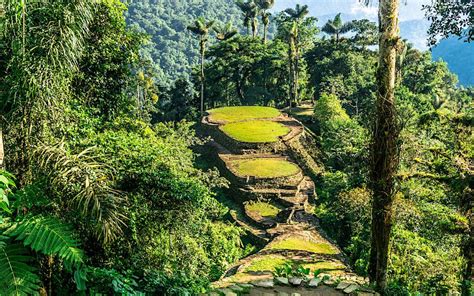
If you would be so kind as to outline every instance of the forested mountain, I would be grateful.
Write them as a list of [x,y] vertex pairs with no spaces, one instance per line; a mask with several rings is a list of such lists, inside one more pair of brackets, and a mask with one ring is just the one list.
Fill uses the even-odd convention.
[[459,83],[464,86],[474,86],[474,42],[468,43],[458,39],[457,37],[452,37],[450,38],[441,40],[432,50],[433,59],[436,60],[441,59],[447,63],[450,70],[458,75]]
[[224,0],[215,0],[211,1],[201,0],[128,0],[129,11],[126,13],[127,23],[150,36],[150,42],[143,47],[142,52],[146,58],[150,58],[157,73],[157,78],[161,83],[166,84],[175,79],[182,74],[187,77],[189,77],[191,66],[198,62],[198,42],[186,28],[190,25],[195,18],[202,16],[206,19],[213,20],[222,23],[232,22],[236,25],[241,23],[241,12],[234,1]]

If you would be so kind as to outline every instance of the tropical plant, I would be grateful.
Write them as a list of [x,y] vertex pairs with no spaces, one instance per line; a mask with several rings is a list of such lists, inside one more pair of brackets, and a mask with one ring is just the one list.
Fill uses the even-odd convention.
[[259,5],[258,7],[254,0],[248,0],[244,2],[244,0],[240,0],[236,2],[236,4],[241,10],[243,14],[243,19],[244,25],[247,29],[247,34],[251,33],[250,32],[250,27],[252,30],[252,36],[254,39],[257,35],[258,25]]
[[[43,1],[24,1],[8,0],[4,2],[5,12],[4,28],[5,32],[3,40],[11,50],[5,58],[7,73],[0,78],[0,107],[8,125],[8,136],[15,144],[11,152],[11,164],[18,179],[18,183],[22,186],[30,172],[30,164],[32,149],[42,138],[48,130],[46,126],[52,126],[59,123],[63,114],[60,107],[69,93],[70,75],[77,67],[78,61],[82,53],[88,25],[92,18],[92,2],[83,0],[68,3],[51,0]],[[48,120],[52,124],[42,124]]]
[[236,28],[234,28],[231,22],[229,22],[224,25],[220,24],[216,25],[213,29],[216,34],[216,38],[220,41],[225,41],[230,39],[235,36],[238,32]]
[[348,22],[344,23],[341,18],[341,13],[338,13],[333,20],[328,20],[326,24],[323,26],[321,30],[325,33],[331,35],[334,39],[336,43],[339,43],[340,39],[340,35],[347,33],[353,30],[354,26],[352,22]]
[[93,221],[93,232],[100,240],[106,244],[114,240],[118,235],[122,233],[126,218],[122,208],[126,200],[122,193],[116,190],[111,187],[114,177],[111,168],[97,161],[93,154],[93,148],[88,148],[77,154],[72,154],[67,151],[63,142],[53,146],[41,146],[35,153],[38,160],[37,165],[45,175],[49,178],[52,185],[60,191],[63,202],[77,211],[83,217],[85,221]]
[[310,268],[305,268],[303,265],[295,263],[287,262],[282,266],[276,267],[274,272],[275,276],[282,277],[290,278],[293,277],[303,278],[304,279],[308,277],[310,273]]
[[272,8],[275,4],[275,0],[257,0],[257,6],[259,7],[260,11],[261,19],[264,26],[263,29],[263,43],[266,44],[267,40],[268,26],[270,21],[271,13],[267,11]]
[[[3,232],[0,242],[0,287],[7,289],[5,295],[18,295],[33,294],[40,289],[40,280],[36,273],[37,268],[28,263],[36,260],[30,254],[30,250],[52,257],[50,262],[56,257],[61,260],[65,267],[70,272],[75,272],[75,278],[78,288],[84,288],[85,283],[83,271],[85,260],[84,252],[79,247],[79,241],[76,239],[71,227],[62,221],[52,217],[34,216],[12,223],[10,228]],[[22,244],[14,242],[21,240]]]
[[201,100],[200,105],[201,117],[204,113],[205,81],[204,64],[205,58],[206,46],[208,39],[209,32],[212,28],[214,24],[214,21],[207,21],[202,17],[195,19],[194,25],[187,26],[187,29],[199,37],[200,59],[200,76],[201,88],[200,98]]
[[290,8],[285,10],[284,12],[287,16],[287,21],[291,22],[292,24],[290,28],[288,36],[289,38],[289,57],[290,79],[290,101],[289,103],[293,102],[296,104],[299,100],[299,76],[301,52],[300,51],[300,44],[299,29],[300,25],[305,18],[309,14],[309,10],[307,5],[300,6],[298,3],[294,9]]

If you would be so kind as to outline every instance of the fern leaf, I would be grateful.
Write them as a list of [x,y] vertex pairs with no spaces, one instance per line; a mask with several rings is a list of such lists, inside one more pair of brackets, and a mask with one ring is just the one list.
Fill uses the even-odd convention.
[[84,263],[85,254],[79,247],[79,242],[74,235],[71,226],[57,219],[52,217],[35,216],[26,219],[15,224],[6,231],[5,234],[18,240],[22,240],[24,245],[29,247],[35,251],[48,255],[57,256],[64,261],[66,267],[70,269],[74,266],[79,266]]
[[10,244],[0,241],[0,290],[2,295],[8,296],[13,295],[17,296],[24,295],[39,295],[38,291],[40,287],[40,279],[35,273],[36,269],[28,264],[28,263],[34,259],[28,255],[28,251],[22,244]]

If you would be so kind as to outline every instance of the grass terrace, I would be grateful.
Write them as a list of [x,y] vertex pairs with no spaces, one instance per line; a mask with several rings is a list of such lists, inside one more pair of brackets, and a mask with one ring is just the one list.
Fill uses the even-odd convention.
[[298,250],[310,252],[320,254],[336,254],[339,252],[333,247],[329,243],[320,242],[316,242],[310,241],[298,236],[290,237],[270,245],[270,249],[279,250]]
[[280,255],[263,255],[265,256],[257,257],[251,261],[250,265],[244,269],[244,272],[259,272],[268,271],[273,272],[278,267],[280,267],[291,261],[284,257]]
[[224,122],[228,123],[232,122],[249,120],[262,119],[269,119],[277,117],[281,114],[277,109],[269,107],[255,106],[240,106],[236,107],[225,107],[213,109],[207,111],[210,115],[210,120],[214,122]]
[[278,137],[287,135],[290,131],[290,129],[282,124],[277,122],[272,121],[260,120],[251,121],[235,122],[226,124],[220,127],[221,130],[236,141],[248,143],[272,143],[278,141]]
[[283,159],[277,158],[256,158],[252,159],[241,159],[231,160],[230,163],[231,170],[237,175],[243,177],[250,176],[260,178],[271,178],[286,177],[291,176],[296,174],[300,171],[299,167],[295,164]]
[[248,203],[245,205],[245,209],[250,212],[255,212],[259,214],[260,216],[264,217],[273,218],[277,216],[280,211],[281,210],[277,207],[268,203],[264,202],[251,202],[253,203]]

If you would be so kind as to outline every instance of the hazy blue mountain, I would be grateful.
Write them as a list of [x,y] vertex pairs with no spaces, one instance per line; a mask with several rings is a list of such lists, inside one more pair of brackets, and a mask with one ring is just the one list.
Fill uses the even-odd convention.
[[441,59],[447,62],[450,70],[458,75],[460,84],[466,86],[474,86],[474,42],[467,43],[454,37],[442,40],[435,48],[432,49],[433,60]]

